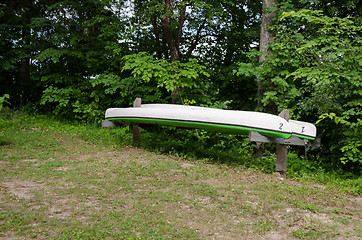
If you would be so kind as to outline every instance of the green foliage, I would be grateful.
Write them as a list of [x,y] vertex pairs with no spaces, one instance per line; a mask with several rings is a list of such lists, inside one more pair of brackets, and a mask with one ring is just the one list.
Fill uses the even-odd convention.
[[[360,117],[362,114],[361,109],[362,103],[357,103],[359,112],[355,112],[355,108],[352,108],[343,113],[341,117],[338,116],[334,113],[326,113],[321,115],[318,121],[319,122],[329,118],[333,121],[336,128],[341,126],[344,130],[343,133],[344,137],[339,142],[341,146],[339,150],[344,154],[340,159],[343,164],[345,164],[350,161],[360,163],[362,162],[362,156],[361,158],[362,150],[362,138],[361,140],[362,132],[362,121]],[[357,121],[350,120],[357,116]]]
[[[255,78],[260,78],[267,90],[262,101],[265,106],[275,102],[280,110],[285,107],[291,109],[292,118],[318,123],[318,129],[324,146],[319,153],[327,165],[341,167],[358,171],[361,151],[361,116],[360,32],[361,12],[357,0],[337,0],[332,5],[328,1],[288,0],[280,2],[279,10],[286,13],[279,15],[279,24],[271,29],[278,33],[271,47],[272,51],[262,68],[256,63],[260,54],[256,49],[260,30],[260,16],[262,5],[260,1],[174,1],[170,11],[165,13],[165,2],[152,0],[131,2],[107,0],[97,1],[46,1],[9,1],[0,4],[0,25],[3,30],[0,37],[0,96],[7,92],[12,98],[1,97],[1,105],[8,104],[15,108],[24,107],[41,112],[47,111],[60,116],[83,121],[99,121],[108,107],[130,107],[136,97],[141,97],[144,103],[169,102],[170,91],[181,89],[183,98],[199,105],[248,110],[255,110],[256,86]],[[165,41],[165,30],[162,19],[169,14],[171,23],[171,34],[178,44],[181,61],[171,63],[166,60],[170,58],[170,46]],[[205,132],[199,132],[198,140],[218,145],[217,138]],[[187,11],[181,30],[180,17],[186,4]],[[323,12],[306,10],[296,11],[301,8],[323,10]],[[232,138],[222,137],[223,144],[228,141],[233,142]],[[237,71],[233,71],[241,61]]]
[[[55,114],[85,121],[100,121],[106,108],[116,105],[129,105],[129,95],[126,99],[124,94],[116,96],[120,93],[134,94],[134,84],[125,84],[132,81],[123,81],[122,84],[129,87],[117,88],[116,92],[115,88],[116,82],[125,77],[118,73],[120,59],[114,52],[121,54],[127,50],[123,44],[115,44],[123,38],[120,33],[123,29],[120,21],[113,12],[109,10],[112,3],[108,1],[67,1],[53,4],[47,8],[47,15],[52,17],[33,18],[31,25],[35,32],[38,32],[44,42],[39,46],[35,58],[39,66],[38,77],[41,81],[41,96],[40,103],[46,110],[51,111]],[[69,14],[58,14],[65,9],[69,10]],[[54,30],[49,30],[50,25]]]
[[64,55],[73,56],[71,55],[75,56],[79,55],[81,58],[81,53],[77,53],[74,51],[66,49],[48,48],[41,52],[36,56],[37,60],[42,61],[50,59],[53,63],[59,63],[62,57],[64,57]]
[[[40,104],[49,106],[55,115],[60,115],[64,116],[75,115],[79,120],[96,119],[100,119],[100,117],[104,112],[99,110],[99,96],[95,96],[92,94],[89,95],[87,92],[83,92],[86,88],[79,89],[71,87],[65,88],[60,88],[49,86],[44,92]],[[93,99],[90,102],[89,99]]]
[[[51,86],[43,91],[43,95],[41,99],[40,104],[45,106],[56,115],[60,115],[85,121],[95,121],[99,122],[104,116],[105,109],[116,106],[122,106],[129,107],[137,96],[142,96],[143,102],[153,102],[158,101],[161,97],[162,92],[149,83],[143,83],[140,79],[132,77],[121,78],[121,76],[111,73],[106,73],[95,77],[83,79],[83,82],[67,87],[55,87]],[[63,79],[67,81],[65,76],[59,76]],[[56,80],[61,83],[61,80]]]
[[10,104],[8,100],[10,99],[10,98],[9,94],[5,94],[1,97],[0,98],[0,111],[1,111],[5,103],[6,104]]
[[45,105],[47,103],[58,103],[55,112],[57,115],[61,110],[61,109],[68,105],[70,99],[73,94],[74,97],[74,89],[72,88],[65,88],[59,89],[56,87],[49,86],[45,91],[44,89],[44,93],[42,97],[41,104]]
[[303,88],[304,105],[300,101],[296,103],[301,106],[299,111],[315,111],[319,116],[319,122],[327,118],[331,119],[336,130],[326,136],[327,137],[337,138],[336,145],[341,154],[335,153],[343,163],[350,161],[356,162],[357,165],[362,163],[361,137],[361,118],[362,84],[360,80],[362,77],[361,71],[362,53],[362,42],[359,36],[362,27],[355,25],[353,20],[346,18],[328,17],[317,11],[306,10],[302,10],[298,12],[290,12],[282,14],[278,20],[282,21],[288,18],[296,19],[298,24],[307,24],[307,28],[314,28],[315,32],[313,36],[299,33],[301,40],[299,46],[293,49],[294,53],[301,56],[309,56],[310,60],[302,62],[298,68],[284,78],[288,81],[292,80],[296,86],[298,82]]
[[172,62],[163,59],[157,60],[145,52],[140,52],[140,53],[129,55],[123,57],[124,63],[122,70],[131,70],[131,74],[135,77],[139,77],[145,82],[149,82],[153,80],[157,82],[157,88],[163,88],[170,92],[176,89],[189,88],[193,88],[197,86],[197,82],[196,81],[200,75],[203,75],[209,77],[209,73],[205,69],[207,68],[197,63],[196,59],[189,59],[188,63],[183,63],[178,61]]
[[337,165],[339,161],[346,163],[350,161],[355,163],[354,167],[356,171],[362,162],[361,153],[361,106],[362,92],[361,55],[361,41],[360,37],[361,27],[355,24],[353,19],[346,18],[330,17],[323,15],[321,11],[303,9],[297,12],[293,11],[282,13],[279,17],[279,24],[270,28],[277,33],[273,42],[270,46],[271,50],[261,68],[247,64],[240,64],[237,74],[244,75],[253,75],[261,78],[266,91],[262,100],[264,106],[274,102],[278,107],[278,111],[288,107],[292,114],[291,118],[301,119],[311,122],[318,122],[318,128],[325,150],[320,152],[326,158],[325,160]]

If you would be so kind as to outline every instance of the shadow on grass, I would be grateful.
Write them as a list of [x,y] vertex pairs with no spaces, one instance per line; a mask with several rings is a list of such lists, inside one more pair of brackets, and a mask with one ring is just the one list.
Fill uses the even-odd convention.
[[142,132],[142,138],[140,146],[150,151],[191,159],[195,161],[201,161],[214,164],[225,164],[231,166],[241,166],[247,168],[255,168],[270,173],[274,172],[275,166],[275,155],[267,153],[267,156],[255,157],[254,152],[256,148],[256,144],[248,142],[248,136],[232,135],[227,135],[200,130],[174,129],[159,127],[151,127]]
[[[222,164],[230,166],[239,166],[248,169],[256,169],[272,175],[275,171],[276,160],[275,149],[275,145],[271,144],[264,144],[264,154],[260,156],[253,156],[256,149],[256,144],[248,142],[248,136],[228,135],[224,135],[210,132],[180,129],[174,129],[157,126],[142,131],[141,143],[139,146],[153,152],[170,155],[193,161],[201,161],[205,163],[216,164]],[[289,178],[301,181],[311,181],[334,186],[344,191],[357,194],[362,194],[362,180],[361,175],[357,175],[350,172],[346,172],[340,169],[331,169],[323,167],[320,161],[312,155],[306,157],[302,154],[298,154],[298,149],[294,148],[288,152],[288,159],[287,174]]]
[[11,143],[10,139],[9,141],[5,136],[1,136],[0,134],[0,146],[4,146],[12,144]]

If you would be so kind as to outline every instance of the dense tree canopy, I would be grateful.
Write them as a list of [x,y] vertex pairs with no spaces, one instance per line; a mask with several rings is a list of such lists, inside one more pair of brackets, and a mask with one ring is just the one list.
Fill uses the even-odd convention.
[[[259,99],[259,110],[269,111],[268,106],[273,106],[274,111],[289,107],[293,118],[316,123],[324,144],[322,150],[315,153],[315,158],[338,166],[342,162],[355,168],[361,167],[361,39],[361,7],[358,0],[341,1],[307,0],[300,1],[283,0],[271,8],[261,1],[241,0],[146,0],[103,0],[19,1],[9,0],[0,2],[0,95],[1,105],[10,104],[12,108],[24,108],[46,112],[86,121],[97,121],[102,118],[106,108],[117,106],[130,106],[135,97],[142,97],[143,102],[192,102],[198,105],[215,105],[228,102],[230,109],[255,110]],[[260,30],[270,32],[273,36],[267,47],[259,51]],[[261,29],[262,17],[272,12],[271,20]],[[263,93],[258,97],[257,81]]]

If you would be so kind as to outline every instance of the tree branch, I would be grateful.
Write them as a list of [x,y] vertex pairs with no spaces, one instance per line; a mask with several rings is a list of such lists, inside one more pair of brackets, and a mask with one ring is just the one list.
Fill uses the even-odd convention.
[[205,18],[197,30],[197,32],[195,38],[190,47],[186,55],[189,57],[190,57],[192,53],[195,49],[201,38],[205,36],[201,36],[201,32],[203,28],[204,28],[207,21],[207,19]]
[[180,44],[181,40],[182,34],[182,29],[184,24],[186,12],[186,6],[188,5],[184,3],[187,1],[183,0],[181,4],[182,5],[180,10],[179,23],[178,28],[176,34],[176,40],[175,44],[177,48],[178,51],[179,49]]

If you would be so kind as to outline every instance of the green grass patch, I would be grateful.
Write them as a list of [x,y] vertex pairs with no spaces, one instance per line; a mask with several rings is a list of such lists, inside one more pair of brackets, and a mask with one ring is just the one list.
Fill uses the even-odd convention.
[[[281,180],[279,176],[261,171],[254,168],[247,168],[248,152],[235,147],[234,152],[217,152],[228,144],[224,136],[214,136],[222,141],[205,155],[196,151],[202,151],[207,145],[194,136],[199,145],[191,142],[184,145],[193,155],[182,152],[182,142],[176,138],[163,146],[164,152],[158,148],[158,153],[130,146],[132,139],[126,129],[104,129],[100,127],[59,121],[43,116],[30,116],[23,113],[0,115],[0,134],[6,143],[0,146],[0,238],[11,239],[200,239],[241,239],[270,238],[274,237],[307,239],[356,238],[361,237],[361,203],[360,196],[353,195],[340,188],[307,180],[299,181],[290,178]],[[151,136],[142,135],[143,147],[151,147]],[[165,141],[154,141],[154,145],[162,145]],[[259,161],[273,161],[268,159]]]
[[[214,164],[225,164],[229,166],[238,166],[250,169],[256,169],[272,175],[275,171],[276,158],[275,151],[275,144],[263,144],[264,152],[261,156],[255,156],[256,144],[249,142],[247,136],[232,135],[228,135],[200,130],[177,129],[163,126],[154,126],[142,131],[142,138],[141,147],[153,152],[175,156],[187,159],[193,159]],[[288,162],[287,171],[288,177],[299,181],[320,183],[332,188],[336,188],[351,193],[360,195],[362,192],[362,175],[349,172],[344,172],[339,169],[326,169],[313,155],[301,156],[296,152],[304,152],[304,148],[299,146],[292,146],[288,152]]]

